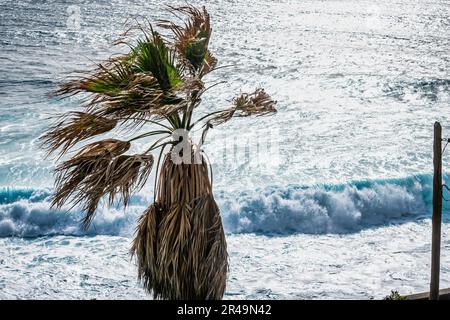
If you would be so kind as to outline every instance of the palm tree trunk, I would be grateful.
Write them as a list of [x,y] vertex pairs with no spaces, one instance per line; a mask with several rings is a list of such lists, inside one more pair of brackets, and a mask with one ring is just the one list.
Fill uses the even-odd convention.
[[225,236],[218,207],[213,197],[211,184],[208,175],[208,166],[203,158],[201,164],[173,164],[169,153],[164,160],[159,179],[156,202],[149,207],[140,218],[131,252],[136,255],[138,264],[138,275],[147,290],[153,293],[155,299],[197,300],[212,299],[222,299],[225,289],[228,266]]

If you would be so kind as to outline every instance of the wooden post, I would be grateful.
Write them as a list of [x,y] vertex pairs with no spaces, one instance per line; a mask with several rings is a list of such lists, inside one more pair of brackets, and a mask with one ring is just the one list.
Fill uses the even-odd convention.
[[433,188],[433,198],[432,227],[432,244],[431,267],[431,274],[430,293],[429,300],[439,300],[439,284],[440,262],[441,227],[442,203],[442,133],[441,135],[442,129],[439,122],[435,122],[434,127],[434,152],[433,161],[434,165]]

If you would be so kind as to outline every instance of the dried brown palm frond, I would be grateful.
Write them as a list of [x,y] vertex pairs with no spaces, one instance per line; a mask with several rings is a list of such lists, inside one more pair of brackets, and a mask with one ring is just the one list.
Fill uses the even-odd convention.
[[[163,20],[159,21],[158,26],[170,30],[174,36],[174,46],[182,59],[187,62],[186,66],[194,72],[199,71],[204,75],[216,65],[216,60],[208,50],[209,43],[211,34],[210,17],[205,7],[198,9],[193,6],[188,5],[179,7],[168,6],[170,11],[176,16],[180,14],[187,16],[187,20],[183,25],[179,25],[171,21]],[[206,62],[205,68],[203,68]]]
[[106,185],[102,194],[109,194],[109,204],[113,204],[117,193],[121,195],[121,202],[126,206],[128,205],[130,197],[132,193],[141,189],[145,184],[149,176],[154,163],[154,159],[152,155],[140,155],[138,154],[134,155],[120,155],[110,162],[105,172],[106,180]]
[[[88,190],[82,190],[83,186],[83,181],[91,175],[104,170],[108,165],[110,159],[106,157],[93,156],[91,157],[82,157],[75,159],[68,160],[57,166],[55,170],[56,174],[55,183],[55,192],[52,199],[52,206],[61,207],[66,204],[72,202],[74,205],[84,201],[84,194],[88,192]],[[68,200],[72,197],[72,201]],[[88,201],[92,202],[92,200],[88,200]]]
[[276,112],[275,106],[276,102],[272,100],[269,94],[268,94],[262,89],[258,89],[254,92],[249,94],[245,93],[234,99],[234,105],[239,113],[235,116],[244,116],[244,117],[252,115],[265,115]]
[[195,200],[193,205],[191,225],[192,223],[191,238],[190,239],[192,251],[197,253],[191,256],[191,261],[194,277],[194,286],[200,297],[206,297],[206,299],[221,299],[225,292],[226,282],[226,276],[228,268],[226,245],[226,241],[220,215],[220,211],[216,203],[212,194],[207,193]]
[[136,236],[133,242],[130,252],[138,257],[138,276],[142,281],[145,288],[154,288],[155,292],[162,292],[163,286],[157,277],[158,271],[158,253],[157,240],[160,221],[163,210],[158,203],[154,203],[146,210],[140,218],[136,230]]
[[233,117],[245,117],[254,115],[259,116],[275,113],[277,111],[275,107],[276,103],[263,89],[258,89],[254,92],[249,94],[245,92],[233,100],[233,107],[230,108],[221,112],[216,113],[211,117],[209,118],[208,123],[215,125],[221,124],[228,121]]
[[185,81],[177,90],[178,93],[184,93],[188,95],[194,92],[199,92],[203,90],[204,90],[204,83],[200,79],[196,77],[192,77],[185,80]]
[[60,207],[65,204],[68,198],[77,190],[84,179],[88,177],[93,173],[104,170],[106,168],[113,157],[127,151],[131,144],[128,142],[112,139],[107,139],[87,145],[80,150],[74,157],[62,163],[56,167],[56,191],[53,200],[53,205]]
[[160,174],[157,201],[144,213],[139,222],[132,248],[132,253],[137,257],[138,265],[138,274],[146,289],[153,294],[155,298],[182,299],[221,299],[225,291],[226,277],[228,265],[225,239],[219,210],[214,200],[208,175],[208,168],[205,161],[201,164],[174,164],[169,156],[166,157]]
[[99,202],[103,196],[109,195],[110,204],[114,201],[116,194],[120,194],[122,203],[126,206],[129,202],[130,194],[135,191],[140,189],[145,183],[150,173],[153,163],[153,156],[149,155],[136,155],[132,156],[120,155],[129,149],[130,145],[129,141],[123,141],[111,139],[100,141],[84,146],[74,157],[64,162],[56,168],[56,191],[54,195],[52,205],[59,207],[67,203],[72,203],[75,205],[83,203],[83,209],[86,213],[83,226],[87,227],[93,217]]
[[121,155],[115,158],[104,156],[93,155],[95,156],[84,156],[76,161],[66,161],[61,167],[57,168],[59,175],[57,179],[57,190],[54,199],[53,205],[60,206],[68,201],[76,204],[83,203],[83,209],[86,213],[83,223],[86,228],[89,226],[99,202],[104,196],[108,196],[110,204],[114,203],[115,199],[120,195],[120,202],[126,207],[128,204],[132,193],[141,189],[145,183],[151,171],[153,164],[153,156],[149,155]]
[[126,141],[123,141],[115,139],[106,139],[98,141],[89,144],[81,148],[80,150],[70,161],[76,161],[85,157],[94,157],[98,156],[100,157],[105,156],[113,157],[121,154],[127,151],[130,147],[130,142]]
[[60,118],[60,121],[53,125],[45,135],[41,139],[43,146],[47,148],[49,154],[53,153],[60,148],[60,155],[64,154],[71,148],[81,141],[109,131],[115,128],[117,124],[116,120],[84,112],[71,112],[64,115]]
[[218,60],[212,54],[209,50],[207,50],[203,66],[201,73],[202,76],[212,71],[216,68]]

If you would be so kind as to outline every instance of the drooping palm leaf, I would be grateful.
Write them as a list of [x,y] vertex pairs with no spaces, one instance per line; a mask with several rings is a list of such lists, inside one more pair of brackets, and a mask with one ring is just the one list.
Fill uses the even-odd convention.
[[48,149],[49,153],[52,153],[61,148],[60,154],[64,154],[71,148],[81,141],[112,130],[117,124],[116,120],[84,112],[69,112],[61,117],[61,120],[50,128],[49,130],[41,139],[42,144]]
[[65,204],[70,203],[77,204],[84,203],[83,208],[86,213],[83,225],[87,228],[94,215],[99,202],[105,195],[109,195],[109,201],[112,205],[117,195],[121,195],[120,200],[124,207],[128,205],[131,194],[143,187],[149,175],[153,165],[153,156],[149,155],[123,155],[130,147],[130,142],[111,139],[108,139],[85,146],[72,158],[64,162],[56,168],[57,175],[56,182],[56,191],[53,200],[53,205],[60,207]]
[[117,193],[121,195],[121,201],[126,207],[128,204],[132,193],[141,189],[145,184],[151,171],[154,161],[153,155],[143,155],[137,154],[135,155],[121,155],[112,160],[109,164],[106,170],[107,183],[104,189],[103,193],[109,195],[109,203],[113,204]]
[[80,186],[84,179],[93,173],[104,170],[112,158],[127,151],[130,146],[129,142],[122,141],[114,139],[107,139],[87,145],[80,150],[74,157],[60,164],[56,168],[56,190],[53,199],[52,205],[59,207],[63,206],[74,193],[81,192],[80,197],[74,200],[75,204],[84,201],[82,194],[88,191],[83,191]]

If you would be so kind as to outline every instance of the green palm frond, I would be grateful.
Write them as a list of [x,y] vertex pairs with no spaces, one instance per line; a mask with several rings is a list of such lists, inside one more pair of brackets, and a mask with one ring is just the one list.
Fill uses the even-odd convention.
[[93,99],[88,109],[89,111],[99,115],[109,117],[120,120],[126,120],[132,118],[136,120],[153,119],[159,119],[163,118],[167,115],[176,112],[178,108],[165,104],[165,94],[160,88],[158,81],[150,73],[135,73],[133,81],[129,83],[128,87],[115,93],[114,95],[100,95]]
[[184,92],[193,81],[187,81],[185,86],[182,75],[182,70],[177,67],[174,52],[167,47],[159,34],[151,29],[151,37],[146,34],[145,39],[138,40],[137,44],[133,46],[130,53],[100,64],[94,73],[85,75],[62,84],[60,88],[52,93],[55,95],[68,96],[83,92],[92,93],[91,97],[87,104],[88,111],[96,115],[117,120],[125,120],[132,118],[140,120],[149,119],[161,119],[174,114],[186,105],[184,99],[176,96],[177,88]]
[[133,47],[130,56],[133,66],[137,72],[149,72],[157,79],[161,89],[165,92],[173,91],[183,83],[180,70],[178,70],[175,64],[175,54],[167,47],[162,38],[157,32],[152,29],[151,37],[146,36],[144,40],[138,40],[137,45]]
[[134,73],[129,64],[125,62],[125,57],[119,57],[121,58],[111,59],[102,64],[98,64],[97,69],[92,73],[87,73],[81,77],[77,77],[61,85],[59,89],[53,92],[52,95],[59,96],[68,96],[83,92],[111,96],[124,89],[127,88],[134,78]]

